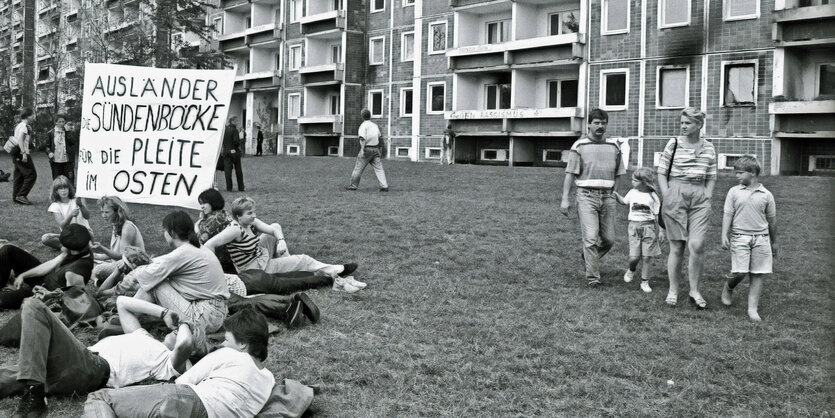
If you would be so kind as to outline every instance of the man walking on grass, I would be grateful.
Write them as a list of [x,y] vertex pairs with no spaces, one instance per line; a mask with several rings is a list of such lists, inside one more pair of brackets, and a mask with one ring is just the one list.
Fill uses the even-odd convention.
[[625,174],[626,170],[622,162],[620,149],[616,141],[603,138],[608,124],[608,113],[600,109],[593,109],[588,116],[588,133],[574,143],[571,148],[566,169],[560,211],[567,217],[569,213],[569,194],[572,184],[577,186],[577,207],[581,230],[586,277],[590,286],[600,285],[600,260],[613,246],[615,235],[614,227],[616,202],[613,192],[618,177]]
[[370,121],[371,115],[369,109],[362,109],[361,114],[364,121],[360,126],[358,132],[360,149],[351,178],[351,183],[345,190],[357,190],[361,177],[366,166],[370,163],[380,184],[380,192],[388,192],[389,189],[381,162],[382,151],[384,150],[384,142],[379,127],[374,123]]
[[243,192],[245,189],[241,164],[241,151],[240,146],[241,140],[241,136],[236,127],[238,120],[238,116],[231,116],[228,121],[223,137],[222,148],[223,167],[225,176],[227,191],[233,191],[232,174],[233,166],[236,173],[236,178],[239,191]]

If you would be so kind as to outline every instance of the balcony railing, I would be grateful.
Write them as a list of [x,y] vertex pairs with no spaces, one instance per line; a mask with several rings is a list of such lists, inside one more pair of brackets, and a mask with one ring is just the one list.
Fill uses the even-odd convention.
[[793,114],[820,114],[835,113],[835,100],[810,100],[806,101],[789,101],[773,102],[769,104],[769,113],[778,115]]
[[461,110],[445,112],[445,118],[453,120],[503,119],[524,119],[547,118],[579,118],[583,117],[583,107],[567,107],[565,108],[528,108],[506,109],[476,110]]
[[567,34],[539,37],[512,41],[496,44],[485,44],[466,46],[448,50],[445,54],[450,57],[497,53],[507,51],[513,51],[577,43],[585,43],[584,36],[578,33],[571,33]]

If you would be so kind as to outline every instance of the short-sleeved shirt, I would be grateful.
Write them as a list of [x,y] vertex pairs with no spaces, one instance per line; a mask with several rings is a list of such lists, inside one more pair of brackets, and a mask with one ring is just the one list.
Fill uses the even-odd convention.
[[110,367],[110,376],[105,386],[112,388],[118,388],[131,385],[150,378],[156,380],[167,381],[180,375],[174,368],[171,362],[171,351],[161,342],[156,340],[146,330],[139,328],[132,333],[104,338],[94,345],[87,348],[90,352],[94,352],[107,361]]
[[[66,218],[70,213],[78,207],[77,203],[75,199],[70,199],[67,203],[61,202],[52,202],[48,208],[48,212],[53,213],[58,213],[62,218]],[[71,223],[75,223],[83,226],[90,229],[89,221],[80,213],[72,219]]]
[[15,141],[20,149],[22,154],[29,154],[30,135],[27,123],[25,121],[21,121],[16,127],[14,133]]
[[580,187],[602,189],[614,189],[616,177],[625,174],[626,168],[622,163],[620,147],[615,139],[607,139],[600,141],[595,141],[585,136],[575,142],[570,149],[566,172],[575,175],[575,186]]
[[727,194],[724,207],[724,213],[733,215],[730,233],[748,235],[768,234],[768,218],[776,216],[776,207],[773,195],[760,183],[756,188],[739,185],[732,187]]
[[659,164],[657,168],[657,173],[666,176],[673,156],[673,151],[675,147],[675,155],[673,159],[669,177],[682,179],[699,182],[697,181],[715,180],[717,176],[716,152],[712,143],[704,141],[697,155],[697,150],[689,148],[682,147],[680,143],[676,145],[677,138],[671,138],[668,142],[660,158]]
[[379,138],[381,134],[378,126],[374,123],[369,120],[365,120],[360,126],[358,131],[358,135],[366,140],[366,146],[375,146],[379,144]]
[[132,273],[143,290],[150,291],[165,280],[181,295],[188,301],[219,299],[225,300],[229,298],[229,292],[221,265],[214,253],[204,247],[197,248],[189,244],[184,244],[165,255],[154,258],[150,264],[137,267]]
[[93,270],[94,262],[91,252],[85,251],[78,254],[68,254],[56,269],[47,274],[44,278],[44,287],[51,290],[67,287],[66,277],[66,273],[69,272],[82,276],[85,284],[88,282]]
[[631,189],[623,198],[624,202],[629,205],[629,210],[628,221],[656,221],[660,209],[661,201],[657,195],[653,192],[649,193],[640,191],[636,189]]

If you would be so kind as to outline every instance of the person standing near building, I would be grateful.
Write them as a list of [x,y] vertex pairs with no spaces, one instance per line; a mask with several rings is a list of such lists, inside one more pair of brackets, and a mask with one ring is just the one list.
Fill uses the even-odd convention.
[[263,152],[263,144],[264,136],[260,126],[261,125],[257,126],[257,143],[256,156],[261,156]]
[[379,127],[374,123],[370,121],[371,114],[368,109],[362,109],[361,114],[364,121],[360,126],[358,132],[360,147],[356,162],[351,178],[351,183],[345,190],[357,190],[361,177],[366,166],[370,163],[380,184],[380,192],[388,192],[389,189],[381,161],[381,153],[383,148],[383,139]]
[[52,177],[53,180],[62,175],[68,178],[72,183],[74,179],[74,174],[72,158],[72,151],[73,145],[71,136],[65,130],[65,117],[57,114],[54,128],[48,135],[48,139],[46,149],[50,162]]
[[441,159],[440,163],[449,165],[454,163],[454,148],[455,134],[452,128],[452,124],[448,124],[443,136],[442,143],[442,152]]
[[30,124],[34,114],[31,108],[25,108],[20,113],[21,121],[16,127],[14,133],[15,144],[17,148],[13,149],[11,153],[14,166],[13,201],[18,204],[27,205],[33,204],[26,198],[36,182],[37,176],[37,172],[31,157],[30,152],[31,131]]
[[614,223],[615,219],[616,199],[613,193],[618,178],[627,171],[622,163],[620,148],[615,141],[604,138],[608,123],[608,113],[600,109],[593,109],[588,116],[588,134],[576,141],[571,147],[565,177],[560,211],[568,217],[569,211],[569,193],[573,182],[577,187],[577,206],[583,245],[583,257],[585,265],[586,277],[590,286],[600,285],[600,260],[611,248],[614,242],[615,234]]
[[240,135],[236,127],[238,119],[238,116],[230,116],[223,137],[222,150],[221,154],[224,162],[224,171],[227,191],[233,191],[232,180],[232,170],[234,166],[239,191],[245,191],[241,162]]

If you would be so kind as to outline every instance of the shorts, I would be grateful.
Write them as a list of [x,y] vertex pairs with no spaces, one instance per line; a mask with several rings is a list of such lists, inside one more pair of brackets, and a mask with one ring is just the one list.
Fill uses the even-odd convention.
[[657,227],[654,221],[629,221],[628,226],[629,254],[630,258],[643,257],[654,257],[662,255],[658,241]]
[[731,273],[738,273],[767,274],[772,274],[772,251],[770,243],[770,237],[767,235],[749,235],[731,234],[730,242],[731,260]]
[[707,196],[704,183],[692,183],[674,178],[670,178],[668,191],[663,197],[663,205],[662,210],[665,222],[667,238],[671,241],[703,240],[707,232],[711,210],[711,196]]

